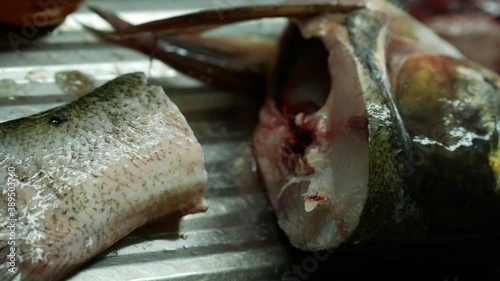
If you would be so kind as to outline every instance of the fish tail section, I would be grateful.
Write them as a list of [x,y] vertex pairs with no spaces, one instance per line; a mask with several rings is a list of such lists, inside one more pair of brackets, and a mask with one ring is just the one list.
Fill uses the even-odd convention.
[[124,37],[142,33],[171,34],[185,33],[188,30],[199,32],[200,30],[209,30],[218,27],[234,23],[270,17],[308,17],[330,12],[335,13],[346,13],[365,7],[362,5],[344,5],[328,3],[319,3],[315,4],[305,3],[287,3],[289,4],[233,7],[206,10],[187,14],[137,25],[123,30],[115,32],[115,36]]

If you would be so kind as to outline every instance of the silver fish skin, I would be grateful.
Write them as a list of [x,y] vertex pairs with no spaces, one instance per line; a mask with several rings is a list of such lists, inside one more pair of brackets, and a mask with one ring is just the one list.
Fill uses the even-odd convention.
[[182,113],[163,91],[161,87],[147,84],[145,74],[133,73],[120,76],[72,103],[40,114],[0,124],[0,280],[60,280],[67,277],[92,258],[135,229],[154,220],[206,211],[207,207],[204,196],[207,180],[204,155],[200,145]]

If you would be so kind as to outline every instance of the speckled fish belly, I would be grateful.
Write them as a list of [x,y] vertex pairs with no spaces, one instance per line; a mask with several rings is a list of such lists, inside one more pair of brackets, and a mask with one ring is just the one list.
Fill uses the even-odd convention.
[[[448,239],[447,241],[500,234],[500,215],[498,137],[500,106],[500,80],[498,75],[469,61],[452,46],[402,11],[383,1],[339,1],[349,4],[356,2],[364,3],[368,8],[346,13],[333,13],[292,20],[279,42],[279,54],[275,62],[268,101],[260,111],[260,123],[255,130],[253,141],[255,155],[279,224],[295,247],[305,250],[327,249],[351,243],[384,241],[417,243]],[[311,3],[325,3],[329,1],[311,1]]]
[[201,147],[184,117],[159,86],[148,85],[143,73],[134,73],[118,77],[72,103],[40,114],[0,124],[0,255],[0,280],[59,280],[69,275],[78,267],[135,229],[156,219],[172,217],[206,211],[204,193],[207,181],[204,156]]

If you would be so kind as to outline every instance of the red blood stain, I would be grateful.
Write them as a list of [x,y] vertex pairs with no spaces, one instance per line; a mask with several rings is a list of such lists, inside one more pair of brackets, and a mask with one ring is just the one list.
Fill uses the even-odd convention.
[[320,201],[324,201],[325,199],[326,198],[322,195],[317,194],[313,195],[307,195],[305,196],[305,200],[318,202]]

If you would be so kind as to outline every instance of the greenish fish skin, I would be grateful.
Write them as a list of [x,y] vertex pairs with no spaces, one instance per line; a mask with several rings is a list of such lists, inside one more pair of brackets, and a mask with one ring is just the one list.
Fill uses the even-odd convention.
[[[499,148],[498,137],[500,106],[500,80],[497,75],[462,58],[418,52],[407,55],[402,59],[396,55],[386,54],[387,58],[403,65],[397,68],[398,74],[391,87],[383,80],[384,67],[377,63],[376,54],[385,48],[380,37],[386,37],[386,21],[381,13],[362,11],[348,16],[347,22],[350,32],[350,38],[356,53],[373,82],[379,84],[375,92],[366,91],[365,99],[369,116],[370,170],[369,192],[359,226],[351,239],[361,241],[389,241],[419,243],[433,242],[440,239],[458,240],[476,236],[500,234],[500,196],[496,191],[500,174],[495,163]],[[380,113],[380,106],[385,106],[386,115]],[[433,87],[433,81],[437,79],[438,86]],[[375,96],[379,100],[373,104]]]
[[118,77],[72,103],[32,116],[0,124],[0,280],[59,280],[66,277],[90,259],[135,229],[156,219],[205,211],[207,207],[204,200],[207,178],[204,155],[199,144],[185,118],[160,87],[147,84],[145,74],[133,73]]

